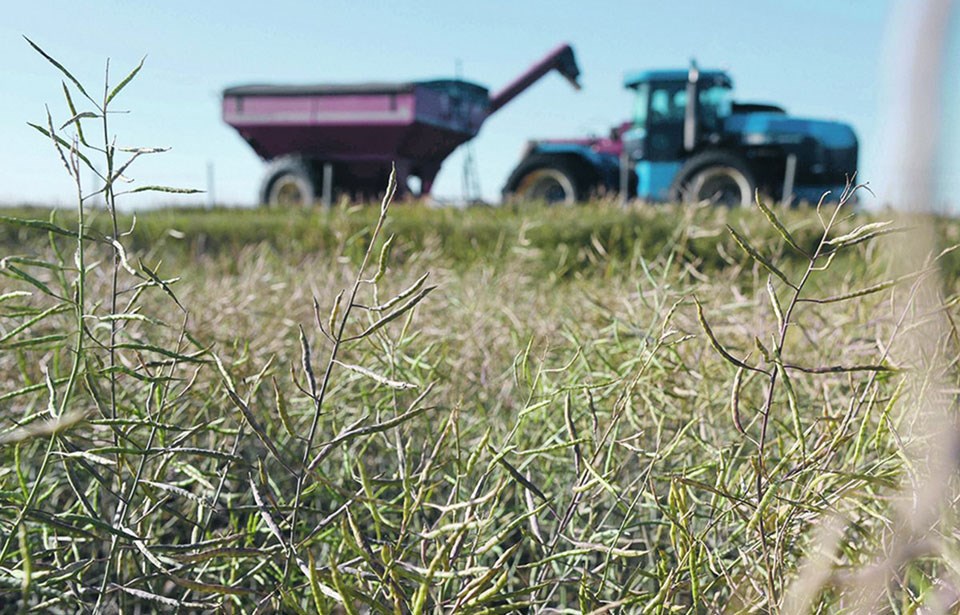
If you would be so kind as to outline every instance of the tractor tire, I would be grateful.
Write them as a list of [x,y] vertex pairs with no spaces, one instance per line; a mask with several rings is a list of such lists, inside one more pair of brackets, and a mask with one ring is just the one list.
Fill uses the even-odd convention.
[[317,199],[320,186],[313,168],[310,162],[300,157],[292,156],[285,156],[276,159],[270,163],[261,186],[259,195],[261,204],[272,207],[296,207],[303,208],[313,206]]
[[708,202],[733,207],[750,206],[757,186],[752,172],[741,158],[728,152],[708,151],[693,156],[684,163],[673,182],[670,191],[671,201],[685,203],[695,203]]
[[505,200],[532,202],[535,201],[544,202],[549,205],[570,205],[587,199],[597,183],[594,173],[583,163],[573,157],[544,154],[534,154],[524,159],[510,175],[503,190]]

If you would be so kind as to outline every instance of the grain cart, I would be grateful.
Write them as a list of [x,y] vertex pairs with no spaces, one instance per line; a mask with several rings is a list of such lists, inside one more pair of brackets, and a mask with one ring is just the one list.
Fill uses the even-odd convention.
[[857,168],[858,144],[853,128],[843,123],[788,116],[781,106],[732,101],[732,78],[723,71],[700,71],[694,63],[689,70],[656,70],[627,75],[624,85],[636,93],[632,120],[614,128],[609,137],[564,140],[552,139],[529,142],[523,158],[510,176],[503,190],[505,198],[572,203],[599,193],[617,193],[650,201],[710,201],[730,205],[749,204],[756,189],[770,197],[796,201],[817,201],[826,190],[837,196]]
[[259,193],[260,203],[275,205],[305,205],[320,199],[329,204],[333,194],[344,194],[357,199],[371,198],[384,190],[392,162],[396,164],[400,191],[407,189],[409,177],[418,179],[422,196],[428,194],[445,158],[461,144],[475,137],[485,120],[550,71],[555,69],[577,89],[579,71],[572,48],[565,44],[558,47],[502,89],[491,96],[484,86],[458,79],[443,79],[394,83],[374,83],[294,86],[288,85],[250,85],[227,88],[223,93],[222,116],[269,165]]

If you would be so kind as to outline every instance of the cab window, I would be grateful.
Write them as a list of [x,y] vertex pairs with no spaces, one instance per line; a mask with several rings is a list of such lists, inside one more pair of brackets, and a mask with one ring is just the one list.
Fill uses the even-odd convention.
[[703,127],[708,130],[713,131],[719,131],[722,127],[723,119],[730,115],[732,108],[731,91],[729,87],[723,86],[715,86],[700,90],[699,98],[700,108],[700,116]]
[[634,126],[639,127],[645,127],[648,116],[649,94],[649,84],[644,83],[636,87],[636,96],[634,105]]
[[652,91],[650,101],[650,118],[653,123],[683,121],[685,113],[687,93],[685,87],[674,87],[659,87]]

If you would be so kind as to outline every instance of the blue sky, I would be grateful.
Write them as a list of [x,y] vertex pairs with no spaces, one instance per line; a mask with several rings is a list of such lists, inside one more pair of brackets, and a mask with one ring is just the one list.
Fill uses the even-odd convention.
[[[172,147],[172,151],[144,161],[130,173],[136,181],[206,188],[208,163],[214,166],[216,200],[236,204],[253,203],[263,164],[219,116],[219,92],[226,86],[251,82],[297,83],[411,79],[455,76],[458,61],[464,77],[496,90],[562,40],[574,45],[582,72],[583,90],[575,93],[561,77],[551,74],[490,119],[472,145],[484,197],[495,201],[527,138],[605,133],[629,115],[630,96],[622,87],[623,73],[643,68],[684,67],[695,56],[701,66],[728,69],[734,76],[738,99],[778,102],[794,114],[843,120],[855,126],[861,141],[861,177],[882,191],[885,89],[884,48],[889,49],[891,22],[887,17],[897,0],[785,0],[585,2],[572,0],[545,2],[452,2],[448,0],[411,2],[318,1],[144,2],[56,1],[7,5],[0,31],[0,164],[3,168],[0,203],[70,203],[71,186],[49,144],[25,123],[43,121],[46,102],[57,118],[67,119],[58,73],[28,46],[21,35],[29,36],[90,86],[101,88],[105,58],[110,58],[114,82],[146,55],[146,67],[118,101],[129,113],[112,121],[120,145]],[[457,151],[445,164],[433,192],[440,197],[460,197],[463,151]],[[127,206],[149,205],[157,197],[145,197]]]

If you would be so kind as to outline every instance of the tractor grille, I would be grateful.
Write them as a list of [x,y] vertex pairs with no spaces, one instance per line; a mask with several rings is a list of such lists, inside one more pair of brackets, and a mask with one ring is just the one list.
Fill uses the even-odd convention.
[[856,173],[858,160],[858,147],[855,145],[843,148],[828,148],[815,139],[807,139],[794,151],[798,156],[800,163],[797,170],[797,182],[821,185],[842,185]]
[[840,184],[845,182],[848,178],[852,179],[858,168],[858,149],[856,145],[848,148],[824,148],[822,152],[824,169],[822,176],[826,179],[828,183],[835,183]]

